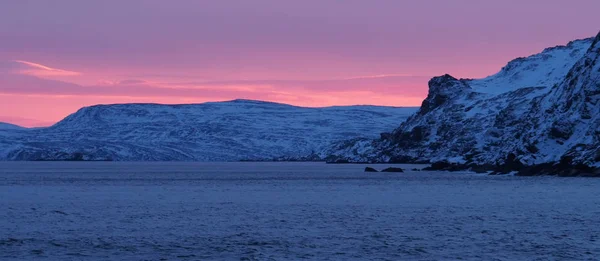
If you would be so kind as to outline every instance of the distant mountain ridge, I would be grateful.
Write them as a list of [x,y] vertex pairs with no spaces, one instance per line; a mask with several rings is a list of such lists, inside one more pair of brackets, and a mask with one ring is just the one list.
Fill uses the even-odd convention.
[[600,167],[600,34],[594,38],[573,41],[566,45],[546,49],[541,53],[511,61],[498,73],[483,79],[457,79],[449,75],[433,78],[429,83],[429,93],[418,112],[393,131],[376,140],[359,140],[338,146],[331,150],[332,158],[347,161],[376,162],[443,162],[480,165],[485,164],[504,164],[508,162],[531,165],[553,162],[566,162]]
[[375,138],[382,132],[393,128],[417,110],[412,108],[369,106],[342,106],[318,108],[307,108],[278,103],[247,100],[235,100],[227,102],[212,102],[200,104],[167,105],[153,104],[127,104],[99,105],[82,108],[49,128],[22,129],[0,132],[0,159],[7,160],[106,160],[129,161],[224,161],[294,159],[318,160],[325,156],[324,151],[333,144],[349,138]]
[[26,128],[17,125],[3,122],[0,122],[0,130],[13,130],[24,129]]

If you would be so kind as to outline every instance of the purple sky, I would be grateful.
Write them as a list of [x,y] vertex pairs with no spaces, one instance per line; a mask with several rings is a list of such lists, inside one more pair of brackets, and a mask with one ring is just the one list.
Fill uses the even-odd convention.
[[546,47],[564,44],[573,39],[591,37],[600,30],[597,15],[600,5],[599,0],[503,0],[425,0],[421,1],[385,0],[308,0],[296,1],[274,0],[226,0],[212,1],[190,0],[61,0],[45,1],[0,1],[0,120],[31,126],[46,125],[58,120],[82,106],[98,103],[147,102],[184,103],[241,98],[259,99],[311,106],[355,104],[418,105],[427,92],[427,80],[432,76],[449,73],[457,77],[482,77],[495,73],[511,59],[536,53]]

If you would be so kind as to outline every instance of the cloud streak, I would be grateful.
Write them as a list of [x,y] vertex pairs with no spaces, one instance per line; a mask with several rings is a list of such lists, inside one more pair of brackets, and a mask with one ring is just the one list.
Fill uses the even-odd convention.
[[[9,94],[40,95],[55,96],[59,95],[84,96],[116,96],[139,97],[194,97],[198,98],[211,97],[221,97],[240,98],[251,97],[256,99],[283,94],[307,97],[328,94],[357,92],[389,95],[399,97],[415,97],[422,98],[427,94],[424,87],[429,77],[403,77],[397,76],[366,78],[358,78],[351,80],[297,81],[282,80],[278,81],[225,81],[203,82],[183,82],[179,83],[161,82],[154,82],[136,79],[132,80],[123,80],[104,85],[80,85],[63,81],[39,78],[29,75],[4,74],[0,82],[0,93]],[[336,105],[334,104],[322,104],[326,105]]]
[[17,66],[13,72],[14,73],[29,75],[41,77],[60,76],[76,76],[81,75],[81,73],[73,71],[66,70],[54,68],[37,63],[20,60],[11,61],[15,63],[22,66]]

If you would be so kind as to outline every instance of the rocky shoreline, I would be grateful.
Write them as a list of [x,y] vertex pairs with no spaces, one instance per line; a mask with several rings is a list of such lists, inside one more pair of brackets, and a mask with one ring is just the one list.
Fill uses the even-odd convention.
[[564,157],[558,162],[551,162],[533,165],[526,165],[515,159],[513,155],[509,155],[505,163],[499,164],[463,164],[451,163],[444,161],[431,163],[431,166],[422,170],[437,171],[472,171],[478,173],[488,173],[491,175],[501,175],[513,173],[517,176],[548,176],[571,177],[600,177],[600,168],[578,163],[574,163],[571,158]]
[[[510,154],[503,163],[487,164],[465,163],[465,164],[442,161],[432,162],[430,166],[419,170],[428,171],[447,171],[451,172],[462,171],[469,171],[482,174],[499,175],[513,174],[516,176],[548,176],[571,177],[596,177],[600,178],[600,168],[591,166],[585,164],[574,162],[572,158],[563,156],[559,162],[550,162],[532,165],[526,165],[519,161],[514,154]],[[331,164],[417,164],[414,162],[407,161],[405,162],[350,162],[346,160],[342,161],[327,162]],[[365,172],[379,172],[371,167],[366,167]]]

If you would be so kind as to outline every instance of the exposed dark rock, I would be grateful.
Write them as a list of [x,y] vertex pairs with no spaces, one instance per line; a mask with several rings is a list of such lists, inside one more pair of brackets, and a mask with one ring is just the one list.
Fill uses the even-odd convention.
[[494,167],[491,165],[474,165],[470,167],[469,170],[479,174],[487,173]]
[[364,171],[365,172],[379,172],[379,171],[371,167],[366,167]]
[[389,167],[391,168],[387,168],[381,171],[382,172],[392,172],[401,173],[405,171],[401,168],[393,167]]
[[386,163],[397,164],[425,164],[429,162],[426,162],[420,161],[412,157],[406,156],[394,156],[390,158]]
[[600,177],[600,168],[593,167],[585,165],[586,164],[573,163],[573,157],[566,156],[562,157],[560,162],[537,164],[538,165],[527,166],[521,169],[517,174],[517,176],[536,176],[547,175],[563,177]]
[[426,126],[416,126],[409,131],[401,132],[395,132],[392,137],[393,141],[399,145],[404,146],[413,146],[418,144],[427,138],[431,132]]
[[500,174],[507,174],[514,171],[518,171],[522,170],[525,166],[520,160],[518,160],[516,155],[512,153],[507,156],[507,157],[504,163],[502,164],[497,164],[496,169],[495,167],[494,172],[496,172]]
[[350,161],[346,159],[336,159],[335,161],[331,161],[331,162],[329,161],[326,163],[331,164],[346,164],[350,163]]
[[525,146],[525,147],[527,150],[527,151],[533,154],[537,153],[538,151],[539,153],[539,148],[534,144],[530,144]]
[[584,165],[561,166],[560,164],[545,163],[525,168],[517,173],[517,176],[534,176],[549,175],[563,177],[600,177],[600,168],[595,168]]
[[423,115],[428,113],[433,110],[445,103],[449,100],[455,95],[463,89],[468,88],[464,83],[450,75],[447,74],[442,76],[433,78],[428,82],[429,88],[429,93],[426,99],[422,103],[421,107],[418,113],[419,115]]
[[432,165],[423,169],[423,170],[428,171],[433,171],[446,170],[451,164],[447,162],[435,162],[431,164]]
[[390,133],[381,133],[380,135],[380,139],[382,140],[386,140],[391,138],[392,136],[392,134]]
[[469,166],[464,164],[451,163],[444,161],[440,161],[442,162],[436,162],[432,163],[430,167],[427,167],[422,170],[429,171],[452,171],[450,172],[457,171],[464,171],[469,169]]
[[478,173],[490,173],[490,175],[501,175],[516,172],[516,176],[548,176],[571,177],[600,177],[600,168],[592,167],[585,165],[585,164],[573,163],[569,157],[563,157],[560,162],[552,162],[527,166],[518,161],[514,154],[509,154],[505,163],[493,165],[489,164],[480,165],[474,164],[460,164],[444,162],[436,162],[422,170],[431,171],[472,171]]
[[422,170],[433,171],[448,171],[452,172],[459,171],[470,171],[482,174],[483,173],[493,172],[493,174],[505,174],[509,172],[504,173],[497,170],[502,168],[511,169],[515,166],[494,165],[490,164],[483,164],[481,165],[472,163],[470,164],[465,164],[451,163],[443,161],[441,162],[435,162],[431,164],[431,166]]
[[555,122],[552,126],[549,133],[552,138],[565,140],[569,139],[572,134],[574,129],[573,124],[572,124],[568,122]]
[[553,168],[554,163],[543,163],[545,164],[541,164],[530,166],[528,166],[520,170],[516,175],[519,176],[534,176],[547,175],[551,175]]

